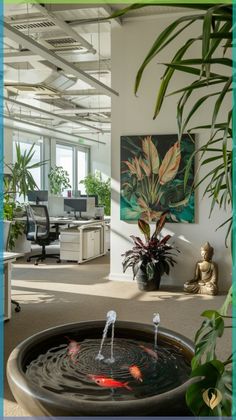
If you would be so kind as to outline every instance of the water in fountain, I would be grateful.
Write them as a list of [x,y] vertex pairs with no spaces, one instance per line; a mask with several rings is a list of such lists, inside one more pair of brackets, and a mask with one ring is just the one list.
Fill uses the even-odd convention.
[[154,329],[154,348],[156,352],[157,349],[157,338],[158,330],[160,322],[160,317],[159,313],[154,313],[153,319]]
[[[58,395],[65,395],[72,401],[76,401],[80,398],[93,401],[130,400],[144,398],[163,393],[180,385],[187,380],[190,370],[190,366],[182,352],[176,347],[160,341],[157,348],[157,335],[160,318],[159,314],[154,314],[153,323],[155,328],[154,345],[152,335],[148,341],[117,337],[114,342],[114,326],[116,319],[116,311],[109,311],[101,340],[97,338],[82,338],[76,333],[64,335],[52,346],[47,347],[44,352],[40,354],[28,363],[25,369],[27,378],[35,384]],[[110,324],[112,328],[112,334],[111,341],[106,339]]]
[[107,336],[108,330],[110,325],[112,325],[112,329],[111,346],[111,353],[110,358],[106,359],[105,363],[114,363],[115,359],[114,358],[114,327],[116,319],[116,312],[112,310],[109,310],[107,314],[107,318],[106,323],[104,328],[101,342],[99,351],[97,357],[96,355],[96,360],[104,360],[104,355],[103,357],[102,351],[105,340]]

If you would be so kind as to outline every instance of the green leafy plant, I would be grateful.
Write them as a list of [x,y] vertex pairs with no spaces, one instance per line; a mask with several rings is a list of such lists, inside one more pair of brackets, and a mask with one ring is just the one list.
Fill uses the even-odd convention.
[[21,152],[20,144],[16,143],[15,145],[16,149],[16,163],[6,164],[5,165],[10,172],[9,175],[4,177],[3,211],[3,216],[5,220],[12,221],[9,234],[8,246],[11,251],[14,248],[16,239],[22,235],[25,227],[24,224],[14,219],[20,214],[24,211],[24,204],[17,202],[16,197],[17,193],[25,199],[29,190],[39,189],[30,171],[43,165],[47,162],[43,161],[32,164],[32,160],[35,152],[33,143],[28,151]]
[[[175,40],[199,22],[199,34],[188,37],[176,52],[169,62],[162,63],[166,67],[157,90],[157,96],[153,119],[158,116],[167,97],[173,95],[178,95],[177,112],[178,135],[180,142],[184,132],[192,133],[204,129],[208,134],[205,142],[192,156],[186,168],[185,183],[186,186],[192,161],[197,153],[199,160],[199,166],[210,167],[206,175],[193,187],[197,188],[204,181],[204,195],[208,195],[211,200],[210,216],[216,204],[221,208],[231,208],[232,200],[232,187],[231,183],[232,163],[232,116],[231,101],[228,107],[225,100],[232,93],[232,59],[226,56],[232,47],[232,5],[228,4],[211,5],[207,4],[189,4],[185,3],[184,8],[196,9],[191,14],[182,16],[175,20],[158,35],[137,72],[134,90],[137,94],[144,72],[150,63],[158,58],[158,54],[163,50],[169,48]],[[206,106],[211,99],[215,102],[207,109],[212,111],[209,124],[197,126],[192,126],[192,120],[201,107]],[[176,72],[184,73],[193,77],[193,81],[174,91],[169,90]],[[131,11],[145,7],[159,5],[145,3],[147,4],[134,4],[115,13],[111,17],[121,16]],[[230,216],[221,226],[228,224],[228,230],[226,236],[226,242],[232,226],[232,220]],[[219,112],[224,109],[225,119],[219,121]],[[200,43],[201,53],[195,57],[196,48]],[[192,58],[185,57],[191,55]]]
[[54,166],[56,167],[50,169],[50,171],[48,175],[50,185],[50,189],[53,194],[57,195],[61,195],[63,191],[67,188],[71,188],[71,186],[69,180],[69,175],[67,171],[62,168],[64,167],[58,166]]
[[152,236],[150,226],[145,220],[139,219],[138,224],[140,230],[143,234],[145,238],[145,241],[138,237],[132,235],[131,238],[134,243],[134,247],[123,254],[124,258],[123,263],[123,272],[125,272],[129,266],[133,271],[133,279],[137,274],[138,270],[140,269],[146,274],[148,282],[149,280],[150,282],[157,271],[161,276],[165,273],[169,275],[171,265],[173,267],[176,262],[171,251],[174,250],[179,251],[167,243],[172,236],[168,235],[160,239],[160,234],[164,226],[167,213],[163,213],[156,223],[155,230]]
[[[229,309],[232,303],[232,286],[229,291],[226,299],[223,305],[218,311],[214,310],[205,310],[202,315],[206,318],[197,332],[195,338],[195,355],[192,360],[192,370],[191,377],[199,379],[188,388],[186,395],[186,401],[193,414],[197,416],[231,416],[232,404],[232,373],[233,353],[223,362],[218,359],[216,350],[218,338],[222,338],[225,328],[232,328],[232,325],[225,325],[225,321],[229,321],[232,317],[228,315]],[[207,393],[210,393],[208,401],[206,398]],[[219,397],[217,402],[216,398],[217,393]],[[214,404],[215,399],[216,403]]]
[[16,163],[6,164],[5,165],[10,171],[10,176],[8,180],[8,193],[16,194],[17,193],[25,199],[29,190],[39,189],[30,171],[33,169],[38,168],[45,164],[47,161],[42,161],[32,164],[32,160],[35,152],[33,143],[28,152],[26,149],[23,153],[21,150],[20,144],[16,143],[15,145],[16,151]]
[[[186,186],[191,162],[197,153],[199,160],[199,167],[205,167],[206,174],[193,188],[197,188],[204,181],[204,195],[208,195],[211,200],[210,217],[215,206],[225,209],[232,207],[232,114],[231,103],[228,107],[226,101],[232,91],[232,59],[226,56],[232,49],[232,5],[228,4],[211,5],[207,4],[185,4],[185,8],[195,9],[193,13],[182,16],[174,21],[159,34],[148,52],[136,75],[134,92],[137,93],[145,70],[151,61],[157,58],[159,53],[170,46],[172,42],[176,42],[176,38],[199,22],[199,35],[187,37],[169,62],[163,63],[166,67],[157,90],[157,96],[153,118],[157,117],[167,96],[178,95],[177,112],[177,118],[179,141],[186,130],[189,134],[204,129],[206,141],[193,155],[186,167],[185,180]],[[232,355],[223,362],[218,359],[216,353],[216,340],[223,336],[224,329],[229,326],[224,324],[228,317],[227,310],[232,301],[232,290],[230,290],[225,303],[219,311],[205,311],[203,314],[206,318],[195,337],[196,351],[192,363],[192,376],[196,378],[196,382],[188,389],[186,397],[188,406],[196,416],[231,416],[232,376],[231,366],[233,359]],[[210,101],[214,101],[208,109],[212,111],[209,123],[204,125],[193,126],[192,119],[203,105]],[[193,76],[193,81],[174,91],[169,91],[174,76],[178,72]],[[135,4],[116,13],[112,17],[122,16],[132,10],[150,6],[154,7],[154,4]],[[232,216],[217,228],[228,224],[226,243],[232,227]],[[201,45],[201,53],[195,57],[195,44]],[[219,121],[219,113],[223,108],[225,117]],[[221,398],[216,398],[217,390]],[[186,58],[187,53],[191,58]]]
[[110,215],[111,197],[111,184],[110,179],[109,177],[106,181],[102,180],[102,178],[101,173],[97,173],[95,174],[90,174],[83,179],[85,180],[80,181],[80,183],[85,185],[86,193],[86,194],[91,195],[96,194],[98,197],[98,204],[104,206],[104,211],[105,215]]

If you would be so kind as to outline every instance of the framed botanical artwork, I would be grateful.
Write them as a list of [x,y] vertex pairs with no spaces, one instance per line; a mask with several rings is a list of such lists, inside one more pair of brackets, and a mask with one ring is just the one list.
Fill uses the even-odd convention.
[[[194,223],[194,193],[192,187],[194,176],[194,159],[190,159],[195,150],[194,137],[187,134],[182,137],[181,142],[178,141],[177,135],[149,135],[121,136],[121,220],[128,221],[135,221],[141,218],[149,222],[154,221],[159,217],[161,213],[168,210],[168,215],[167,220],[170,222],[177,222]],[[186,170],[186,165],[190,163],[187,183],[184,179]]]

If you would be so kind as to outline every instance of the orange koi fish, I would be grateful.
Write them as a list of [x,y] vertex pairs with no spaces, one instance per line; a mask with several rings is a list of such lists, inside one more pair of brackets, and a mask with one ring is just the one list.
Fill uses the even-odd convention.
[[68,350],[67,353],[71,359],[72,360],[74,360],[77,354],[79,353],[81,345],[80,347],[80,345],[77,341],[73,340],[72,340],[68,337],[66,335],[65,339],[66,338],[70,341],[68,346]]
[[137,365],[133,365],[128,368],[128,369],[131,375],[135,379],[141,382],[143,382],[142,374],[140,369]]
[[146,347],[142,345],[138,346],[141,348],[148,354],[153,358],[156,360],[158,360],[158,356],[156,352],[150,348],[148,347]]
[[132,391],[132,389],[129,385],[128,387],[128,382],[122,382],[115,380],[111,378],[106,377],[97,375],[88,375],[95,383],[101,387],[114,388],[125,388],[130,391]]

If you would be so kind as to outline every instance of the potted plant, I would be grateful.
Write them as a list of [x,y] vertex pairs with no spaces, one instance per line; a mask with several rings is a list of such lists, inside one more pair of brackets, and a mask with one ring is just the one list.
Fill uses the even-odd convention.
[[71,188],[71,186],[69,180],[69,175],[67,171],[62,168],[64,167],[58,166],[54,166],[56,167],[50,169],[50,171],[48,175],[50,186],[50,190],[52,194],[60,196],[65,189],[67,188]]
[[123,263],[123,272],[125,272],[128,267],[132,267],[133,273],[133,278],[137,281],[139,289],[147,291],[158,290],[160,285],[161,277],[165,272],[169,276],[170,266],[173,267],[176,261],[173,257],[172,250],[179,252],[177,249],[167,243],[171,237],[170,235],[160,238],[161,231],[164,226],[167,213],[166,211],[156,223],[155,230],[151,237],[151,231],[150,226],[146,221],[139,219],[138,224],[139,228],[144,235],[146,241],[144,241],[138,237],[132,235],[131,237],[134,243],[134,247],[123,254],[124,258]]
[[104,206],[104,214],[108,216],[110,215],[111,192],[111,182],[109,177],[105,182],[102,178],[101,173],[97,172],[99,173],[94,174],[90,174],[85,177],[80,183],[85,185],[86,190],[86,194],[90,195],[91,194],[95,194],[98,196],[98,200],[99,204],[100,205]]

